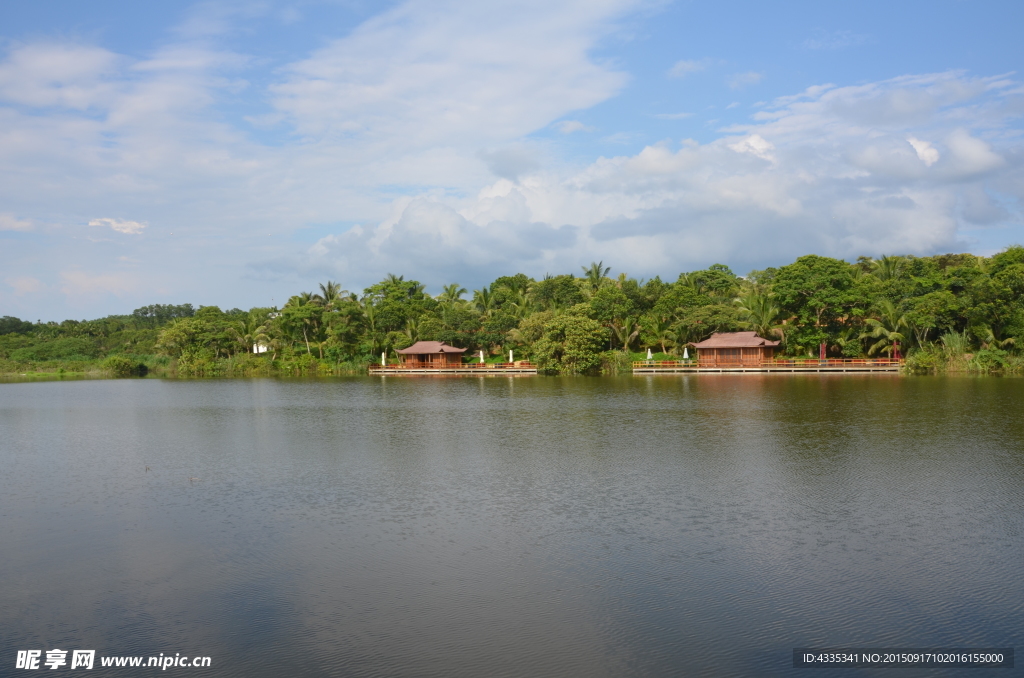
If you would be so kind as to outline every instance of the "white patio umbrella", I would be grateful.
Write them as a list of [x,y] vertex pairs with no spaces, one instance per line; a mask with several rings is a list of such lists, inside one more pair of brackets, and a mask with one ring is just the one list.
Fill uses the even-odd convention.
[[509,353],[509,363],[513,363],[514,362],[513,357],[513,350],[510,350]]
[[480,363],[485,363],[483,351],[481,349],[479,353],[480,359]]
[[382,352],[381,357],[381,362],[382,366],[386,366],[386,352]]
[[688,348],[686,347],[684,347],[683,359],[686,360],[690,359],[689,358],[688,353]]
[[646,359],[648,360],[652,360],[653,354],[652,356],[652,352],[650,348],[649,347],[647,351],[647,355]]

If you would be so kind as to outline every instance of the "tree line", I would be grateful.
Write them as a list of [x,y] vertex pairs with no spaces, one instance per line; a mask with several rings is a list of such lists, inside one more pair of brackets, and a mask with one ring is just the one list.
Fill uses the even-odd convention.
[[548,373],[577,374],[620,368],[648,348],[664,359],[680,355],[689,343],[703,340],[715,332],[753,330],[763,337],[779,340],[786,356],[817,356],[822,344],[830,358],[890,355],[899,347],[915,369],[931,370],[955,367],[984,370],[1019,370],[1024,339],[1024,247],[1014,246],[991,257],[965,255],[860,257],[855,263],[812,254],[790,264],[738,276],[725,264],[680,274],[675,281],[638,280],[596,261],[576,274],[549,275],[538,280],[521,273],[498,278],[488,285],[471,291],[454,282],[432,297],[420,282],[392,274],[360,292],[349,292],[332,280],[290,298],[283,306],[224,311],[214,306],[154,305],[98,320],[35,324],[7,316],[0,320],[0,357],[11,371],[29,363],[108,360],[120,355],[121,370],[164,365],[182,374],[313,373],[356,371],[419,340],[437,340],[500,360],[511,350]]

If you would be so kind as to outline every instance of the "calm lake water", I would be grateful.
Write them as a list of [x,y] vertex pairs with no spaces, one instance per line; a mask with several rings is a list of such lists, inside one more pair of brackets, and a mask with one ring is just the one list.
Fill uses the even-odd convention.
[[[193,381],[133,380],[0,384],[0,674],[13,675],[18,649],[95,649],[98,655],[210,655],[211,669],[169,668],[160,675],[273,676],[851,676],[1012,675],[1018,669],[793,669],[793,647],[1024,647],[1024,379],[819,375],[660,375],[618,378],[359,378],[315,381],[245,380]],[[100,668],[98,658],[91,675],[154,675],[157,669]]]

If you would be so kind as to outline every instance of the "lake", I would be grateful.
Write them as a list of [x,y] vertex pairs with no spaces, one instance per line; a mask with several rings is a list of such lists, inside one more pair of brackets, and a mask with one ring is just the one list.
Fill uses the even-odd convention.
[[[866,375],[704,375],[585,378],[459,378],[365,377],[323,380],[120,380],[0,384],[0,674],[12,675],[18,650],[94,649],[97,663],[90,675],[154,675],[155,668],[102,668],[100,656],[210,656],[210,668],[171,667],[160,674],[222,676],[903,676],[907,670],[792,668],[795,647],[1024,647],[1024,379]],[[911,669],[914,675],[1006,676],[1012,669]]]

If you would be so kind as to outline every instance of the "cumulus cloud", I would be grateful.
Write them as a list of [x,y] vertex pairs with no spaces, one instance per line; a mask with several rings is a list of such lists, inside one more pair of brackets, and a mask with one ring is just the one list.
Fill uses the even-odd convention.
[[448,205],[423,197],[403,202],[395,218],[371,228],[355,227],[344,233],[321,238],[307,253],[302,264],[307,269],[350,278],[372,280],[381,276],[380,270],[408,270],[410,261],[417,260],[416,274],[431,281],[461,277],[479,278],[497,270],[512,270],[510,266],[523,265],[533,268],[542,267],[553,251],[571,248],[576,240],[577,228],[570,226],[554,227],[545,223],[532,221],[523,195],[508,182],[500,182],[499,186],[508,187],[508,193],[484,195],[474,207],[476,220],[471,220]]
[[540,153],[538,149],[522,144],[517,144],[494,150],[483,150],[478,153],[479,157],[485,162],[489,170],[495,175],[502,178],[515,180],[522,175],[540,168],[541,162]]
[[[602,259],[636,275],[668,274],[718,261],[754,268],[787,261],[810,251],[844,258],[897,252],[923,255],[967,248],[966,227],[1012,223],[1013,215],[985,187],[1023,199],[1024,155],[1013,133],[995,131],[1016,123],[1016,112],[1000,104],[1009,89],[956,73],[942,73],[848,87],[820,86],[767,105],[750,124],[729,127],[718,140],[702,144],[689,140],[651,145],[636,154],[604,158],[569,173],[555,173],[542,167],[491,184],[471,199],[404,202],[394,218],[322,240],[302,258],[306,265],[357,278],[372,275],[366,262],[386,262],[385,269],[409,271],[434,286],[453,279],[474,284],[515,269],[539,276],[549,271],[575,270],[579,262]],[[943,153],[922,138],[939,139]],[[963,126],[969,117],[976,129]]]
[[[579,264],[602,259],[634,275],[669,275],[722,260],[741,269],[778,264],[812,251],[841,257],[898,252],[926,254],[965,247],[973,228],[1017,226],[1024,185],[1020,97],[1024,88],[1010,76],[972,77],[962,72],[918,74],[852,86],[824,83],[762,105],[748,122],[717,130],[705,142],[671,139],[636,149],[639,132],[610,129],[604,139],[628,149],[606,157],[583,157],[572,142],[536,131],[578,132],[581,112],[622,92],[629,76],[613,63],[592,56],[638,2],[622,0],[480,4],[415,0],[398,4],[269,75],[274,84],[247,84],[251,58],[216,48],[215,37],[230,31],[234,15],[197,12],[179,32],[183,39],[136,58],[73,44],[14,45],[0,59],[0,196],[9,215],[0,218],[0,228],[24,230],[29,214],[55,233],[5,237],[17,243],[45,237],[54,256],[65,256],[49,273],[16,268],[18,253],[0,251],[7,274],[58,278],[77,302],[147,290],[158,273],[196,290],[241,286],[235,269],[207,264],[228,243],[250,270],[254,303],[267,303],[270,277],[329,275],[355,290],[392,271],[436,286],[456,280],[473,285],[517,269],[532,275],[578,270]],[[174,225],[174,239],[139,222],[109,217],[91,219],[92,226],[147,238],[121,238],[117,250],[65,236],[84,214],[154,215]],[[93,247],[97,257],[123,255],[141,263],[128,274],[78,271],[79,247]],[[249,87],[266,106],[259,131],[241,121],[233,95]],[[318,236],[301,246],[278,236],[316,225]],[[745,73],[732,80],[737,87],[759,82],[760,73]],[[680,119],[670,108],[661,119]]]
[[1005,162],[1003,158],[993,151],[988,143],[971,135],[966,129],[958,128],[949,134],[946,140],[946,144],[958,172],[965,175],[982,174],[1002,166]]
[[0,213],[0,231],[29,231],[33,229],[33,225],[30,220],[20,219],[9,213]]
[[728,144],[728,147],[738,153],[747,153],[771,162],[775,162],[775,158],[772,153],[774,149],[774,145],[757,134],[753,134],[734,143]]
[[90,226],[99,227],[108,227],[119,233],[136,235],[140,234],[148,226],[142,222],[109,218],[99,218],[88,221]]
[[933,147],[930,142],[920,140],[910,136],[907,140],[914,149],[920,159],[925,165],[930,167],[938,161],[940,156],[938,151]]

